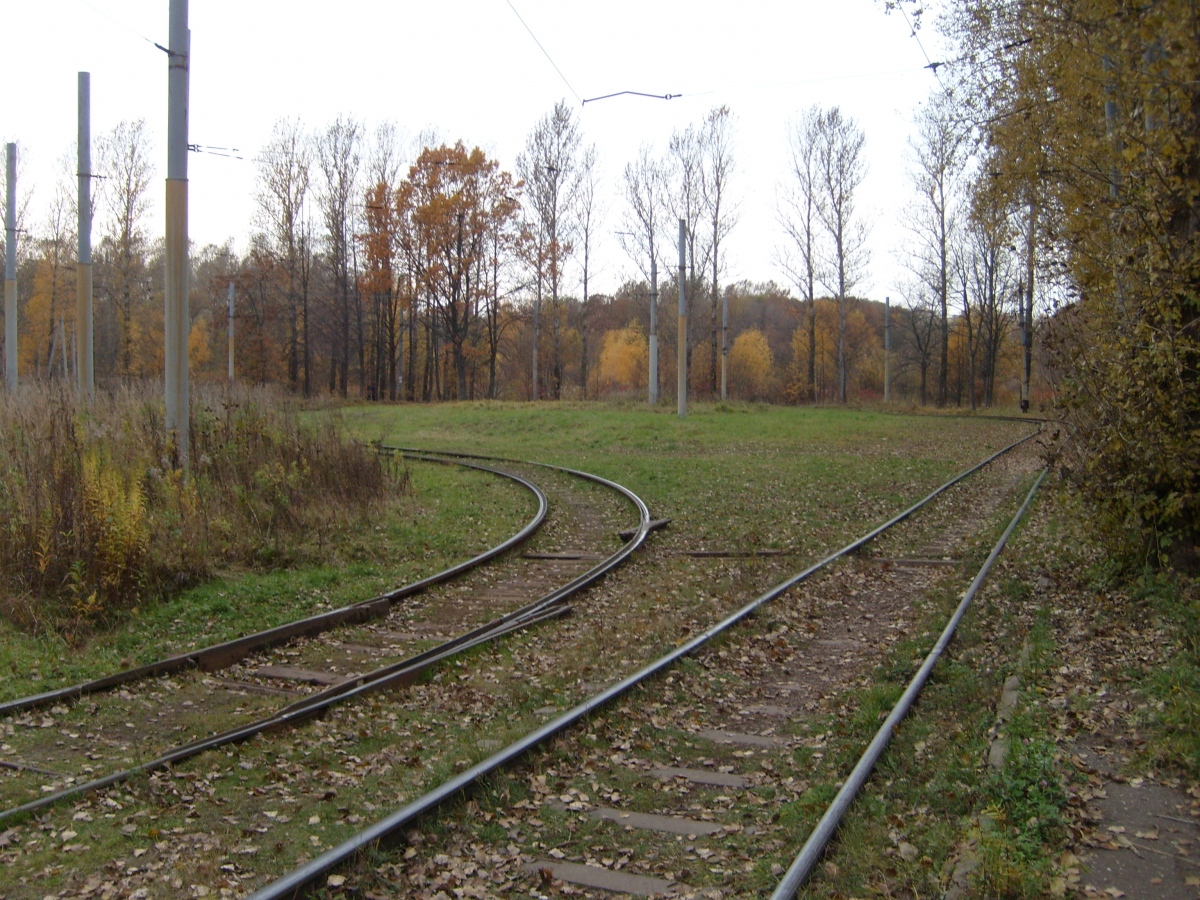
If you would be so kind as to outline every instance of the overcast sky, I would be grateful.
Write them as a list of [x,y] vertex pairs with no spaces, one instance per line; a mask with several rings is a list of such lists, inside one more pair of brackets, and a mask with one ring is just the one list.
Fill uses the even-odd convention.
[[[371,128],[388,119],[410,138],[431,127],[445,141],[480,145],[510,171],[534,123],[564,97],[576,107],[585,141],[597,144],[606,210],[594,290],[612,290],[635,271],[613,234],[622,227],[621,171],[644,141],[662,152],[670,135],[723,103],[734,112],[736,173],[731,193],[739,200],[739,220],[729,240],[724,280],[786,281],[776,262],[781,237],[775,214],[776,188],[785,172],[788,122],[811,104],[838,105],[864,128],[869,172],[858,203],[871,229],[871,264],[858,293],[877,299],[898,294],[905,233],[900,220],[911,198],[909,137],[915,109],[937,84],[921,47],[899,14],[885,15],[882,0],[742,0],[736,3],[701,0],[511,0],[436,2],[405,0],[192,0],[191,142],[240,149],[241,161],[199,152],[189,155],[190,236],[199,244],[232,239],[244,251],[254,210],[255,156],[281,117],[297,117],[313,129],[348,114]],[[157,167],[151,230],[160,231],[165,158],[166,57],[152,42],[167,44],[168,0],[27,0],[5,4],[0,134],[22,146],[19,195],[32,189],[31,228],[38,229],[62,157],[74,153],[77,71],[91,71],[94,138],[124,119],[146,119]],[[683,95],[670,101],[624,97],[579,105],[586,98],[623,90]],[[939,59],[937,37],[928,29],[919,38],[933,59]],[[565,76],[566,84],[523,26],[513,5]]]

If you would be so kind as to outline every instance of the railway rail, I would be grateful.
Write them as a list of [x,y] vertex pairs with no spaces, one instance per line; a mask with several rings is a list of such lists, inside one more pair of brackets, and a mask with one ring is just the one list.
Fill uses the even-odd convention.
[[[417,798],[253,894],[251,900],[263,900],[299,896],[370,849],[396,838],[424,817],[538,749],[601,713],[636,688],[645,688],[685,658],[706,653],[709,644],[807,580],[837,562],[852,559],[869,544],[976,473],[1032,439],[1036,433],[1015,442],[953,478],[922,499],[834,553],[792,575],[648,665],[612,684]],[[671,847],[687,839],[686,850],[694,850],[697,836],[730,834],[727,826],[708,818],[695,820],[674,813],[648,814],[595,804],[587,791],[568,787],[573,777],[614,799],[621,792],[597,786],[595,773],[583,762],[574,773],[552,772],[558,783],[555,788],[535,788],[535,796],[547,803],[538,806],[534,817],[499,819],[502,827],[516,825],[508,832],[510,840],[520,839],[522,829],[534,833],[545,825],[537,817],[563,816],[568,831],[595,829],[601,820],[669,836],[663,840]],[[789,749],[795,741],[776,731],[777,721],[756,734],[716,728],[699,728],[670,743],[678,752],[670,765],[653,766],[643,760],[646,775],[652,772],[680,796],[716,787],[721,792],[752,786],[753,780],[733,773],[734,765],[714,766],[713,756],[736,761],[749,755]],[[526,864],[533,879],[574,881],[583,890],[652,894],[686,889],[677,871],[656,876],[627,874],[613,869],[614,860],[637,866],[622,848],[612,847],[609,860],[589,860],[586,852],[575,861],[559,850],[551,859],[536,859]],[[894,581],[908,581],[923,590],[931,582],[928,574],[945,561],[942,544],[931,552],[905,558],[880,559],[876,567]],[[751,702],[762,699],[764,684],[750,697],[737,697],[721,708],[740,723],[748,708],[760,722],[770,722],[780,708]],[[774,697],[791,693],[792,710],[807,697],[810,710],[816,701],[814,685],[795,681],[773,685]],[[858,614],[873,620],[874,614],[866,611],[865,597],[860,605],[836,604],[853,610],[849,620]],[[975,583],[980,583],[1016,522],[1015,518]],[[689,767],[683,757],[704,756],[696,747],[704,747],[710,756]],[[595,758],[583,745],[568,757]],[[638,716],[627,704],[616,719]],[[715,851],[706,850],[690,859],[705,859]],[[413,847],[403,857],[420,857]],[[403,860],[391,864],[394,871],[403,868]],[[861,654],[856,663],[861,666],[869,654]],[[787,629],[767,637],[781,639]],[[655,748],[660,754],[672,752],[663,746]],[[846,643],[832,638],[827,644]],[[813,675],[811,663],[804,674]]]
[[[9,703],[10,720],[32,726],[28,710],[107,691],[119,702],[102,716],[97,703],[85,712],[52,706],[61,717],[47,736],[61,749],[67,736],[76,752],[105,741],[95,723],[98,718],[109,718],[109,728],[137,730],[143,743],[152,729],[125,723],[124,705],[141,704],[143,722],[161,718],[165,707],[186,715],[180,726],[209,732],[198,739],[166,747],[131,765],[96,775],[97,765],[79,762],[76,776],[59,773],[63,783],[0,813],[0,821],[157,770],[202,753],[319,716],[336,705],[409,684],[438,663],[500,636],[570,613],[563,602],[622,563],[642,545],[652,525],[647,505],[627,488],[589,473],[552,467],[540,468],[559,480],[556,493],[585,511],[597,503],[598,492],[582,493],[566,484],[575,481],[614,495],[610,505],[633,506],[638,523],[615,551],[605,552],[618,529],[606,516],[598,516],[585,527],[571,528],[571,516],[558,513],[557,531],[570,536],[538,535],[542,542],[593,540],[592,551],[527,553],[470,580],[443,588],[441,599],[428,600],[420,609],[397,603],[426,593],[526,542],[542,524],[549,508],[545,492],[527,476],[464,459],[450,460],[428,454],[406,454],[407,458],[479,469],[514,479],[538,498],[538,510],[522,530],[501,544],[442,573],[365,602],[93,682]],[[39,760],[9,771],[3,788],[8,796],[37,793],[45,774],[56,774],[59,759],[72,756],[36,740],[42,729],[23,728],[24,745],[12,732],[4,750]],[[417,614],[427,614],[441,602],[444,631],[454,622],[491,615],[484,623],[411,654],[403,651],[414,642],[427,643],[432,634],[411,634]],[[237,726],[213,733],[209,724],[216,717],[242,718]],[[209,703],[208,716],[191,714],[220,688],[226,703]],[[116,757],[130,761],[130,738],[106,740],[119,748]],[[219,683],[202,675],[220,668],[234,676]],[[298,661],[325,658],[324,670],[290,664]],[[136,696],[123,688],[134,682],[151,685]],[[331,666],[330,645],[336,645],[344,664]],[[158,717],[150,717],[151,700],[160,701]],[[99,754],[88,750],[87,759],[98,761]],[[276,660],[263,656],[274,648]]]

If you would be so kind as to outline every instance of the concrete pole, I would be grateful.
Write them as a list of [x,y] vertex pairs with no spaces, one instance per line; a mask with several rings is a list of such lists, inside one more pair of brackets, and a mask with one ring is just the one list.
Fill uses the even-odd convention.
[[541,292],[540,273],[533,314],[532,357],[532,384],[531,399],[536,402],[539,398],[539,355],[538,338],[540,326],[540,312]]
[[649,406],[657,406],[659,393],[658,352],[658,331],[657,314],[658,296],[657,273],[656,261],[652,254],[650,278],[651,284],[650,309],[649,361],[649,375],[648,396]]
[[884,403],[889,405],[891,401],[890,380],[891,333],[890,297],[885,297],[885,349],[884,390]]
[[728,339],[729,316],[728,305],[728,295],[726,291],[722,296],[722,322],[721,345],[721,402],[726,402],[728,398],[727,386],[728,382],[728,356],[729,352]]
[[77,302],[76,319],[76,373],[77,389],[82,402],[89,404],[94,400],[95,387],[94,374],[94,322],[91,230],[93,213],[91,199],[90,72],[78,72],[78,131],[77,138],[78,184]]
[[16,211],[16,178],[17,150],[15,142],[6,145],[6,206],[5,217],[6,239],[5,282],[5,362],[6,384],[9,392],[15,394],[18,387],[18,317],[16,256],[17,244]]
[[677,355],[678,359],[677,412],[681,418],[686,417],[687,411],[687,318],[685,282],[686,274],[686,243],[687,223],[682,217],[679,221],[678,308],[678,324]]
[[188,290],[188,191],[187,176],[190,37],[188,27],[188,0],[170,0],[169,39],[167,161],[164,310],[165,316],[165,388],[166,428],[168,440],[176,449],[180,466],[186,470],[188,464],[189,436],[189,398],[188,337],[190,321]]
[[228,379],[231,384],[235,381],[234,355],[234,323],[235,301],[234,282],[231,280],[228,287]]

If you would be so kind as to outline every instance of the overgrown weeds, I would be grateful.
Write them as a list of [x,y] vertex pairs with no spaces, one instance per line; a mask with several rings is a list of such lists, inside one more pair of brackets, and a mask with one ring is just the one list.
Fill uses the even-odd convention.
[[305,561],[318,553],[331,537],[407,481],[369,449],[344,437],[334,417],[304,423],[294,403],[262,390],[199,388],[193,400],[189,472],[178,469],[163,427],[162,400],[147,386],[102,394],[87,408],[61,387],[26,388],[16,397],[0,397],[0,580],[5,596],[0,599],[0,613],[27,631],[49,629],[80,637],[120,612],[201,581],[220,566],[274,567]]

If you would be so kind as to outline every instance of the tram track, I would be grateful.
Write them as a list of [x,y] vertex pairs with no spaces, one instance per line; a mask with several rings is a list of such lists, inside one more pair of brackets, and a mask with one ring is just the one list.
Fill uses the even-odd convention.
[[[574,881],[573,891],[652,893],[694,891],[660,863],[649,863],[644,881],[606,880],[607,887],[577,880],[606,867],[611,873],[632,861],[616,840],[609,855],[567,852],[584,831],[598,842],[600,829],[668,829],[676,843],[686,837],[694,851],[696,833],[728,836],[742,828],[739,822],[720,824],[711,810],[694,820],[671,807],[652,812],[602,804],[598,796],[617,799],[623,792],[597,782],[597,746],[607,736],[594,733],[581,736],[575,727],[587,721],[594,732],[609,731],[610,747],[657,749],[654,761],[619,752],[623,768],[634,762],[644,776],[693,783],[682,793],[710,791],[727,800],[728,786],[704,788],[704,775],[746,787],[756,784],[735,772],[737,762],[758,754],[789,753],[800,744],[799,738],[775,733],[786,702],[788,716],[802,716],[815,702],[800,695],[783,700],[797,683],[782,681],[781,665],[797,658],[795,641],[804,647],[809,669],[822,653],[831,659],[846,649],[838,633],[855,616],[875,617],[859,604],[837,603],[842,612],[828,615],[830,632],[812,626],[812,609],[782,612],[766,606],[818,572],[832,583],[835,573],[821,571],[836,562],[869,567],[892,581],[909,580],[919,593],[947,573],[941,567],[897,565],[897,553],[871,561],[853,555],[986,464],[1015,448],[1014,444],[940,488],[902,513],[828,557],[791,577],[644,668],[591,696],[487,758],[254,894],[254,900],[296,896],[370,849],[372,870],[350,869],[361,890],[368,890],[381,871],[399,877],[380,887],[384,896],[408,883],[435,892],[441,883],[462,887],[461,871],[486,871],[478,859],[454,871],[453,842],[476,826],[481,814],[508,834],[508,845],[488,858],[499,867],[473,888],[506,894],[495,886],[501,882],[515,894],[534,893],[541,882]],[[775,623],[796,615],[792,628],[772,626],[765,635],[767,667],[778,670],[746,693],[732,694],[664,739],[672,729],[659,719],[671,703],[651,702],[665,682],[655,678],[692,655],[709,671],[723,667],[732,651],[708,651],[706,644],[745,623],[760,609]],[[410,830],[424,817],[484,778],[492,778],[533,752],[530,769],[546,768],[523,785],[522,800],[506,809],[481,809],[468,802],[469,815],[439,819],[442,837],[424,848],[421,833]],[[993,491],[993,504],[976,510],[984,520],[1014,488],[1010,477],[1005,490]],[[380,843],[406,836],[412,845],[398,855],[380,851]],[[961,532],[946,543],[924,545],[928,557],[962,541]],[[549,822],[557,817],[562,830],[554,844],[543,841]],[[567,760],[560,769],[546,763],[548,743],[557,746],[554,758]],[[558,857],[536,858],[537,847],[554,849]],[[868,652],[854,661],[860,671],[874,657]],[[765,770],[753,774],[764,787],[763,771],[780,768],[767,761]],[[636,705],[623,697],[634,688],[640,691]],[[742,653],[733,661],[734,671],[749,657]],[[793,784],[767,787],[782,792],[796,788]],[[486,856],[475,839],[462,841]],[[685,676],[667,675],[667,686]],[[451,880],[439,883],[438,868]]]
[[[493,639],[569,613],[564,601],[620,564],[640,546],[650,529],[649,512],[642,500],[622,486],[583,472],[543,468],[540,480],[556,479],[557,511],[549,514],[554,526],[537,537],[542,552],[513,555],[485,570],[478,567],[527,542],[548,514],[547,496],[529,477],[511,470],[538,466],[506,464],[505,471],[468,460],[448,460],[426,454],[409,458],[481,469],[516,480],[538,497],[538,512],[518,534],[466,563],[372,600],[106,679],[13,702],[5,730],[4,752],[38,764],[10,768],[0,787],[8,805],[0,821],[149,773],[203,753],[324,715],[332,706],[410,684],[436,664]],[[112,700],[106,713],[94,697],[87,709],[57,705],[38,722],[29,711],[38,706],[91,695]],[[627,509],[631,504],[638,517],[632,536],[613,551],[617,532],[628,525]],[[566,554],[555,548],[583,544],[587,549]],[[234,727],[217,729],[210,723],[240,719]],[[193,739],[172,743],[169,738],[180,731]],[[96,771],[115,759],[120,763],[106,772]],[[436,637],[439,631],[456,635],[445,641]],[[62,762],[76,758],[74,770]],[[45,786],[47,773],[58,777]]]
[[[697,746],[705,747],[710,765],[699,763],[703,769],[720,776],[738,774],[717,770],[742,766],[749,757],[731,755],[738,750],[713,744],[688,725],[666,759],[652,759],[648,749],[657,746],[652,719],[666,719],[667,704],[646,693],[655,689],[625,677],[638,663],[639,647],[644,644],[645,634],[632,632],[634,619],[624,619],[639,613],[619,594],[645,575],[645,559],[617,577],[617,585],[591,592],[574,616],[552,630],[527,630],[514,640],[474,648],[467,659],[445,661],[433,676],[400,693],[331,706],[325,716],[303,729],[286,729],[240,747],[229,746],[206,761],[151,774],[123,788],[112,787],[73,800],[71,808],[40,825],[42,840],[65,841],[73,839],[74,829],[51,830],[53,821],[82,817],[111,820],[126,838],[122,841],[128,848],[96,875],[95,891],[106,883],[120,884],[124,896],[132,896],[145,887],[148,896],[201,896],[190,889],[189,883],[209,884],[233,897],[288,867],[306,847],[312,855],[340,847],[360,822],[376,820],[384,809],[413,806],[414,788],[442,792],[448,801],[462,796],[462,790],[474,783],[472,763],[504,754],[513,744],[530,736],[530,722],[553,745],[554,762],[547,762],[539,749],[516,754],[513,760],[534,754],[513,782],[525,785],[520,801],[516,792],[505,808],[476,806],[473,799],[438,820],[436,831],[429,833],[419,819],[438,807],[434,803],[389,832],[401,841],[411,837],[412,845],[394,856],[369,840],[336,864],[344,867],[312,875],[304,884],[320,886],[329,871],[345,872],[346,887],[356,887],[368,897],[372,888],[371,877],[387,878],[392,887],[379,888],[382,896],[436,893],[437,885],[452,886],[440,878],[462,878],[462,868],[454,875],[455,851],[446,844],[472,824],[502,831],[497,853],[508,853],[508,843],[517,848],[514,856],[506,856],[499,868],[513,876],[510,886],[495,893],[535,893],[544,885],[541,870],[525,873],[520,866],[538,861],[551,848],[563,847],[564,857],[553,864],[571,862],[568,856],[580,856],[580,866],[589,861],[569,844],[570,825],[578,831],[586,826],[578,817],[589,814],[587,827],[612,827],[590,817],[591,806],[621,807],[621,801],[612,799],[613,790],[603,799],[590,785],[602,771],[597,767],[596,742],[608,743],[615,754],[623,754],[622,772],[628,763],[637,763],[642,777],[659,778],[652,772],[661,768],[668,780],[661,782],[681,797],[676,786],[687,785],[668,770],[685,769]],[[692,630],[661,631],[664,640],[680,643],[667,667],[691,658],[681,671],[658,670],[663,676],[647,684],[670,684],[676,689],[699,672],[712,673],[741,655],[756,661],[762,651],[778,664],[775,654],[783,652],[771,642],[750,640],[729,662],[730,648],[722,637],[722,649],[704,650],[707,642],[733,628],[739,633],[753,627],[736,628],[762,607],[764,614],[754,621],[776,622],[775,606],[764,608],[773,597],[725,616],[716,626],[704,621],[704,603],[687,612]],[[885,530],[910,516],[915,507],[849,545],[837,557],[850,567],[863,566],[894,574],[906,569],[931,579],[951,566],[904,565],[900,560],[919,560],[925,551],[931,558],[939,549],[923,539],[913,546],[889,538],[876,559],[865,559],[867,544],[882,537]],[[758,573],[747,585],[780,568],[780,558],[732,557],[702,557],[696,565],[713,572],[750,571]],[[624,868],[653,877],[682,874],[674,861],[644,860],[623,853],[612,857],[614,866],[628,855]],[[562,541],[532,550],[533,562],[559,564],[584,561],[563,559],[574,548]],[[580,735],[552,728],[572,707],[587,706],[578,721],[589,720],[589,733]],[[790,790],[764,769],[751,772],[751,790]],[[608,659],[574,660],[581,647],[597,637],[607,647]],[[362,868],[344,869],[345,860],[356,858],[362,848],[371,852],[369,871],[382,870],[373,877]],[[836,560],[830,556],[800,574],[778,593],[783,593]],[[619,687],[629,681],[611,700],[587,705],[600,692]],[[677,621],[684,610],[668,603],[661,615]],[[564,840],[553,840],[545,829],[564,823]],[[421,633],[411,615],[395,628]],[[463,598],[447,597],[446,609],[464,610]],[[716,798],[692,786],[690,797],[701,802]],[[733,727],[734,721],[717,721],[715,717],[703,724]],[[603,868],[604,853],[585,850]],[[637,700],[619,699],[628,690],[638,690]],[[684,835],[685,847],[707,849]],[[510,777],[493,768],[488,780]],[[37,839],[39,830],[31,827],[21,835]],[[60,896],[91,895],[70,888]],[[76,888],[86,888],[83,877],[69,883]],[[552,796],[569,809],[556,809],[550,802]],[[951,496],[955,491],[944,486],[935,493]],[[135,844],[143,854],[138,861],[131,857]],[[770,705],[764,694],[753,701],[759,705]],[[299,847],[295,841],[306,836],[312,843]],[[748,730],[756,724],[739,720],[737,724]],[[826,639],[818,632],[806,632],[809,638]],[[732,789],[722,788],[716,796],[727,796]],[[521,801],[534,805],[509,809]],[[19,890],[12,897],[34,896]],[[721,831],[717,837],[734,835],[733,831]],[[746,703],[737,703],[737,711],[745,711]],[[601,780],[598,787],[616,787]],[[533,790],[533,784],[541,784],[541,792]],[[534,819],[544,820],[544,825],[532,824]],[[339,885],[328,882],[333,893]],[[705,713],[717,708],[706,704]],[[295,825],[307,821],[308,829]],[[291,817],[292,825],[280,825]],[[437,860],[449,856],[449,864]],[[658,626],[646,623],[651,632]],[[590,796],[580,801],[580,792]],[[659,553],[660,559],[674,554]]]

